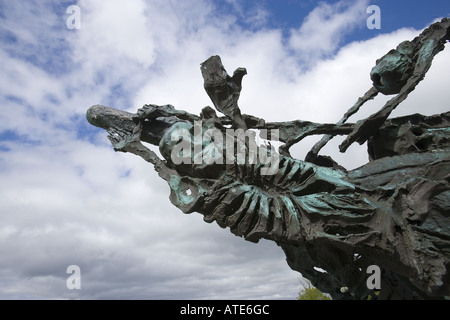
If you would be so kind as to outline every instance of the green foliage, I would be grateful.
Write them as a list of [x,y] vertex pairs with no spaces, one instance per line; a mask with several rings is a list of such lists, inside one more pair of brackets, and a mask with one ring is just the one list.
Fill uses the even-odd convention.
[[[367,300],[372,300],[372,299],[376,300],[376,297],[372,297],[372,295],[368,295]],[[381,291],[377,290],[373,292],[375,293],[374,294],[377,296],[379,296],[380,292]]]
[[326,294],[323,293],[308,282],[307,286],[303,286],[299,293],[299,295],[296,300],[332,300],[330,296]]

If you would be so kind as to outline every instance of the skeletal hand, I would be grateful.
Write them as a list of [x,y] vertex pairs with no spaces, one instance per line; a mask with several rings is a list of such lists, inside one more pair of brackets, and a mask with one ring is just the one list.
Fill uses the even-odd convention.
[[139,142],[141,134],[142,126],[141,122],[137,124],[132,133],[118,128],[113,127],[107,130],[109,134],[108,138],[113,146],[115,151],[121,151],[126,152],[126,147],[134,142]]
[[136,115],[132,118],[136,120],[141,120],[149,117],[150,115],[158,110],[157,106],[149,104],[146,104],[136,112]]

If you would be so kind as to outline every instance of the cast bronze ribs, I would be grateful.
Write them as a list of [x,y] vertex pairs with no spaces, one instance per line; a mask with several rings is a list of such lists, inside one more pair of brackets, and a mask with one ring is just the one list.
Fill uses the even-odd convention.
[[[289,266],[310,280],[312,284],[335,299],[365,299],[370,295],[379,299],[421,299],[450,297],[450,112],[431,116],[417,114],[388,120],[389,115],[418,85],[431,66],[434,56],[444,49],[445,42],[450,39],[450,20],[445,19],[432,25],[412,41],[405,41],[378,60],[371,73],[373,85],[336,124],[324,124],[305,121],[267,122],[263,119],[241,113],[238,102],[246,69],[238,68],[231,77],[226,72],[219,57],[214,55],[200,65],[204,86],[215,107],[224,116],[219,116],[213,108],[206,106],[198,116],[169,106],[146,105],[135,114],[97,105],[86,111],[89,122],[108,131],[114,150],[134,153],[150,163],[170,187],[170,201],[184,213],[199,212],[207,223],[213,222],[250,241],[257,242],[261,239],[273,240],[284,250]],[[250,142],[244,139],[235,141],[230,145],[223,142],[239,130],[246,131],[250,129],[277,132],[277,139],[281,144],[277,151],[270,144],[266,151],[277,170],[270,174],[260,173],[265,164],[237,160],[237,149],[250,150]],[[330,157],[319,155],[320,149],[335,135],[347,135],[340,148],[343,153],[353,142],[368,143],[370,162],[349,172]],[[375,114],[356,123],[347,123],[348,118],[379,93],[395,96]],[[292,158],[288,149],[308,135],[325,135],[311,150],[304,161]],[[367,268],[373,264],[381,268],[381,290],[375,294],[366,284]],[[194,161],[208,149],[224,155],[230,147],[238,147],[227,161],[203,162]],[[174,150],[179,147],[180,137],[193,141],[193,153],[189,146],[187,161],[176,161]],[[219,145],[218,139],[196,142],[195,135],[196,130],[203,134],[220,131],[224,138]],[[147,147],[142,142],[158,145],[163,159]],[[263,137],[274,142],[274,136]]]

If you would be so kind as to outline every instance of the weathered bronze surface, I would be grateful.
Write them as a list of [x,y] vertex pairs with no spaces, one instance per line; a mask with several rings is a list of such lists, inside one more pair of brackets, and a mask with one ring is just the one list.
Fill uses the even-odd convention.
[[[225,115],[219,117],[211,107],[204,108],[199,116],[178,110],[171,106],[146,105],[134,114],[102,106],[93,106],[86,113],[89,122],[108,131],[114,150],[134,153],[149,162],[170,187],[170,201],[184,213],[199,212],[207,223],[213,222],[250,241],[257,242],[262,238],[275,241],[285,252],[289,266],[310,280],[315,286],[335,299],[364,299],[369,296],[380,299],[442,299],[450,296],[450,113],[430,116],[414,115],[388,120],[389,115],[415,88],[424,77],[435,55],[444,49],[445,42],[450,39],[450,20],[444,19],[432,25],[412,41],[405,41],[378,61],[370,74],[374,84],[336,124],[323,124],[304,121],[271,122],[241,113],[238,103],[242,79],[246,72],[244,68],[237,69],[232,77],[227,74],[218,55],[211,57],[200,66],[205,88],[216,109]],[[330,157],[318,155],[321,148],[335,135],[348,135],[340,147],[343,153],[353,142],[368,143],[370,162],[357,169],[348,171]],[[346,122],[367,101],[379,94],[396,94],[379,112],[355,124]],[[292,158],[288,149],[308,135],[325,135],[308,154],[304,161]],[[254,147],[255,135],[236,139],[237,133],[256,129],[272,133],[264,139],[282,142],[277,152],[272,145]],[[381,290],[375,294],[367,285],[367,268],[373,264],[381,268]],[[147,142],[158,146],[163,159],[141,143]],[[180,137],[191,143],[180,152]],[[251,162],[252,149],[258,151],[259,161]],[[249,156],[240,162],[238,151],[246,151]],[[269,164],[277,170],[263,173]]]

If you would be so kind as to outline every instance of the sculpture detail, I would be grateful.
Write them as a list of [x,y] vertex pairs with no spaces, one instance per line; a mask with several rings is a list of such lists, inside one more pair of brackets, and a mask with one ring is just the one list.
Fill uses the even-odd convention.
[[[389,115],[423,79],[435,55],[444,49],[445,40],[450,40],[450,20],[445,19],[432,25],[411,42],[405,41],[378,61],[371,73],[373,87],[335,124],[323,124],[304,121],[270,122],[241,112],[238,101],[246,69],[238,68],[231,77],[226,72],[219,57],[213,56],[201,64],[204,86],[216,109],[225,115],[219,117],[213,108],[205,107],[199,116],[175,109],[172,105],[145,105],[134,114],[98,105],[91,107],[86,114],[89,122],[108,131],[114,150],[134,153],[150,163],[170,187],[170,201],[184,213],[199,212],[207,223],[214,222],[249,241],[256,242],[263,238],[275,241],[284,251],[290,267],[312,281],[313,285],[337,299],[363,299],[373,292],[366,286],[367,266],[378,265],[382,271],[380,299],[409,298],[450,298],[450,112],[432,116],[413,115],[389,120]],[[370,163],[349,172],[329,157],[318,155],[320,149],[335,135],[348,135],[340,147],[342,153],[354,142],[368,142]],[[366,101],[379,94],[397,94],[379,112],[355,124],[346,122]],[[288,148],[312,134],[326,135],[311,150],[304,161],[292,158]],[[259,145],[255,143],[256,135],[250,129],[259,130],[263,140],[283,143],[278,149],[269,142]],[[144,145],[141,141],[158,146],[163,159]]]

